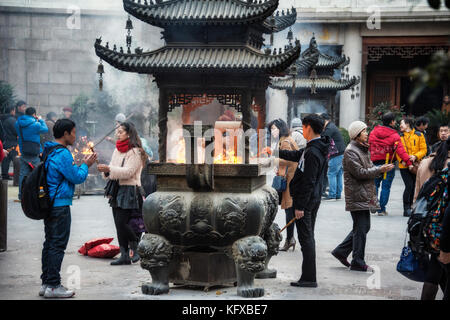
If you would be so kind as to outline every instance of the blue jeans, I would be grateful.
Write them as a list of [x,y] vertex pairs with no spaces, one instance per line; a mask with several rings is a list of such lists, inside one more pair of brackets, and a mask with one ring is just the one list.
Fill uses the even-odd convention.
[[21,155],[20,160],[20,165],[19,186],[19,190],[18,197],[20,201],[21,197],[22,182],[25,176],[27,176],[32,170],[28,163],[30,163],[34,166],[36,166],[40,163],[40,159],[39,156],[33,157]]
[[342,164],[343,160],[343,155],[340,155],[330,159],[328,163],[328,172],[327,174],[329,186],[329,193],[328,198],[340,198],[342,191],[342,184],[343,168]]
[[49,217],[44,219],[45,231],[45,241],[43,245],[42,258],[42,272],[41,279],[43,284],[53,287],[56,287],[61,284],[60,272],[65,250],[67,246],[70,234],[71,218],[70,206],[64,206],[62,207],[54,207]]
[[380,177],[379,177],[375,179],[375,182],[377,194],[378,197],[378,191],[381,183],[381,191],[379,201],[381,209],[379,212],[385,212],[386,210],[386,206],[388,202],[390,194],[390,191],[393,180],[395,176],[395,169],[388,172],[387,173],[386,179],[383,179],[384,175],[383,173]]

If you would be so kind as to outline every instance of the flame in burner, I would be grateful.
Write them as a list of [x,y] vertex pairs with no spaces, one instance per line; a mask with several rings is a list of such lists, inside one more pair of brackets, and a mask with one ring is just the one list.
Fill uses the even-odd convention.
[[236,156],[234,150],[227,150],[222,154],[218,154],[220,155],[215,156],[214,160],[214,164],[242,164],[243,162],[242,157],[238,156]]
[[181,137],[178,142],[177,145],[177,154],[176,163],[185,163],[185,141],[183,137]]

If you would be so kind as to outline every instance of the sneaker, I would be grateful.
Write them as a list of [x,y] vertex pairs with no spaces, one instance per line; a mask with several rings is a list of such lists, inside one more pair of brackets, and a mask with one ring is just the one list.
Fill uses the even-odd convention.
[[367,265],[360,266],[356,265],[351,265],[350,270],[354,271],[367,272],[374,272],[374,269],[371,267]]
[[381,211],[383,212],[378,212],[378,216],[386,216],[389,214],[385,211]]
[[44,284],[43,285],[42,284],[39,292],[39,296],[44,296],[46,290],[48,286]]
[[336,198],[325,197],[324,196],[323,201],[336,201]]
[[61,285],[60,285],[57,287],[53,288],[48,286],[45,291],[44,297],[47,298],[70,298],[74,296],[75,294],[75,292],[67,289]]

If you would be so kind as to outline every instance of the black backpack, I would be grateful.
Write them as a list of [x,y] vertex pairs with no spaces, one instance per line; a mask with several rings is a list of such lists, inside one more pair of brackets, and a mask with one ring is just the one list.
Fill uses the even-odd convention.
[[449,166],[435,174],[427,180],[421,188],[411,215],[408,221],[408,232],[410,236],[409,244],[412,250],[417,256],[421,256],[439,252],[439,242],[442,225],[442,220],[449,201],[448,188],[448,180]]
[[49,194],[49,190],[47,182],[47,172],[45,164],[48,157],[55,149],[66,148],[59,144],[50,149],[41,163],[34,167],[29,175],[25,176],[22,183],[22,194],[21,205],[23,211],[27,217],[36,220],[45,219],[50,213],[53,207],[53,206],[57,192],[63,180],[58,185],[53,199],[50,198]]

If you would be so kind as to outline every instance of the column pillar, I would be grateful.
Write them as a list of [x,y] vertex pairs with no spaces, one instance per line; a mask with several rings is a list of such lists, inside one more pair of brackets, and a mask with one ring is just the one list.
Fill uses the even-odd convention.
[[167,119],[168,107],[168,97],[166,91],[161,88],[159,98],[159,112],[158,116],[159,136],[159,163],[163,163],[167,162],[167,125],[168,117]]
[[[359,24],[349,24],[345,27],[343,53],[348,57],[350,57],[350,64],[348,65],[349,71],[349,76],[362,77],[362,38],[360,34]],[[339,126],[347,129],[352,122],[357,120],[361,120],[361,94],[357,97],[351,98],[352,90],[345,90],[340,92],[340,106],[339,119],[340,121]]]

